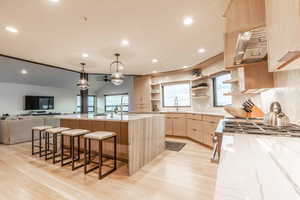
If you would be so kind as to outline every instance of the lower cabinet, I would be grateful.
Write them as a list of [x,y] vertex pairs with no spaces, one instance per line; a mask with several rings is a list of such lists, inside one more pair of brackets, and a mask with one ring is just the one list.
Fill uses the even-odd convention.
[[166,115],[165,125],[165,129],[166,135],[173,136],[180,136],[185,137],[187,136],[186,125],[186,119],[185,114],[170,114]]
[[188,137],[196,141],[211,147],[213,147],[212,138],[212,134],[214,134],[215,130],[217,127],[218,123],[222,118],[223,117],[215,116],[207,116],[203,115],[201,118],[199,115],[194,117],[194,116],[187,119],[187,137]]

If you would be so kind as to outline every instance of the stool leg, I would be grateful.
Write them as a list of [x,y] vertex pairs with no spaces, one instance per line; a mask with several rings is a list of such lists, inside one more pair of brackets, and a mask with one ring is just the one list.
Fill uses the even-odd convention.
[[53,145],[52,160],[53,164],[55,164],[55,158],[57,150],[57,134],[54,134],[53,137]]
[[74,149],[74,137],[73,136],[69,137],[71,138],[71,155],[72,159],[71,157],[72,163],[72,170],[74,170],[74,164],[75,156],[74,152],[75,154]]
[[80,160],[80,136],[78,136],[77,139],[77,145],[78,151],[77,152],[78,160]]
[[32,155],[34,155],[34,130],[32,128]]
[[40,130],[39,133],[39,157],[42,157],[42,134]]
[[88,173],[87,172],[87,155],[86,157],[87,151],[87,138],[84,138],[84,174]]
[[63,166],[63,162],[64,152],[64,137],[65,136],[61,135],[61,166]]
[[91,139],[88,139],[88,149],[89,147],[88,152],[88,160],[90,164],[91,158]]
[[45,152],[44,157],[45,155],[45,160],[47,160],[47,159],[48,155],[47,157],[48,151],[48,145],[49,141],[48,143],[49,136],[48,132],[44,132],[45,138]]
[[102,179],[102,140],[99,140],[99,146],[98,144],[99,148],[98,146],[99,150],[99,155],[98,153],[99,161],[99,174],[98,179]]
[[118,168],[117,167],[117,138],[118,137],[114,136],[114,169]]

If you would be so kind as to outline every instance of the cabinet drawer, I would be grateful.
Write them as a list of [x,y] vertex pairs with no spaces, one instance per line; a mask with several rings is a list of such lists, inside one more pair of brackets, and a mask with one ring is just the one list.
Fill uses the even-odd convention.
[[186,114],[166,114],[166,117],[173,118],[186,118]]
[[205,115],[203,115],[203,121],[211,122],[216,123],[217,123],[224,117],[219,116]]
[[186,118],[191,119],[198,120],[202,120],[202,115],[200,114],[188,114],[187,113]]

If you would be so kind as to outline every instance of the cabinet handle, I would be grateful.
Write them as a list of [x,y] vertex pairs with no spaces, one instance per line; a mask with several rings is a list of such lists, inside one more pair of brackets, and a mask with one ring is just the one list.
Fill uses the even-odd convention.
[[192,129],[193,131],[197,131],[197,129]]

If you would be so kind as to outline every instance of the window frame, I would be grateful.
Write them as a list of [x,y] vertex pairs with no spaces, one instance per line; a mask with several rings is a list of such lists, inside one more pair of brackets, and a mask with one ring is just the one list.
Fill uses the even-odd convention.
[[[224,73],[221,73],[217,75],[216,75],[212,78],[213,88],[213,106],[216,107],[221,108],[225,106],[227,105],[218,105],[217,102],[217,93],[216,82],[216,78],[218,78],[220,76],[226,75],[231,73],[226,72],[222,72]],[[232,101],[231,104],[227,104],[230,105],[232,105]]]
[[162,107],[169,108],[175,108],[178,106],[167,106],[165,105],[164,92],[164,86],[169,85],[175,85],[179,84],[186,83],[189,85],[189,91],[190,105],[183,106],[179,106],[177,107],[183,108],[187,108],[192,107],[192,97],[191,86],[191,82],[189,81],[185,81],[186,80],[182,81],[172,82],[162,84],[161,87],[161,92],[162,98],[161,96],[162,103]]
[[[105,112],[110,112],[112,111],[107,111],[106,106],[107,108],[106,103],[106,96],[118,96],[127,95],[128,97],[128,104],[126,105],[128,108],[127,110],[128,110],[128,111],[123,111],[124,112],[129,112],[129,93],[117,93],[115,94],[104,94],[104,112],[107,113]],[[116,106],[118,105],[113,105]]]
[[[87,112],[90,113],[94,113],[96,110],[96,95],[88,95],[88,97],[93,97],[94,99],[94,105],[93,106],[89,106],[88,107],[88,111],[89,109],[91,107],[93,108],[93,111],[89,111]],[[77,98],[76,101],[76,113],[79,107],[79,112],[81,112],[81,103],[80,106],[77,106]],[[78,97],[82,97],[79,95],[78,94],[76,98]]]

